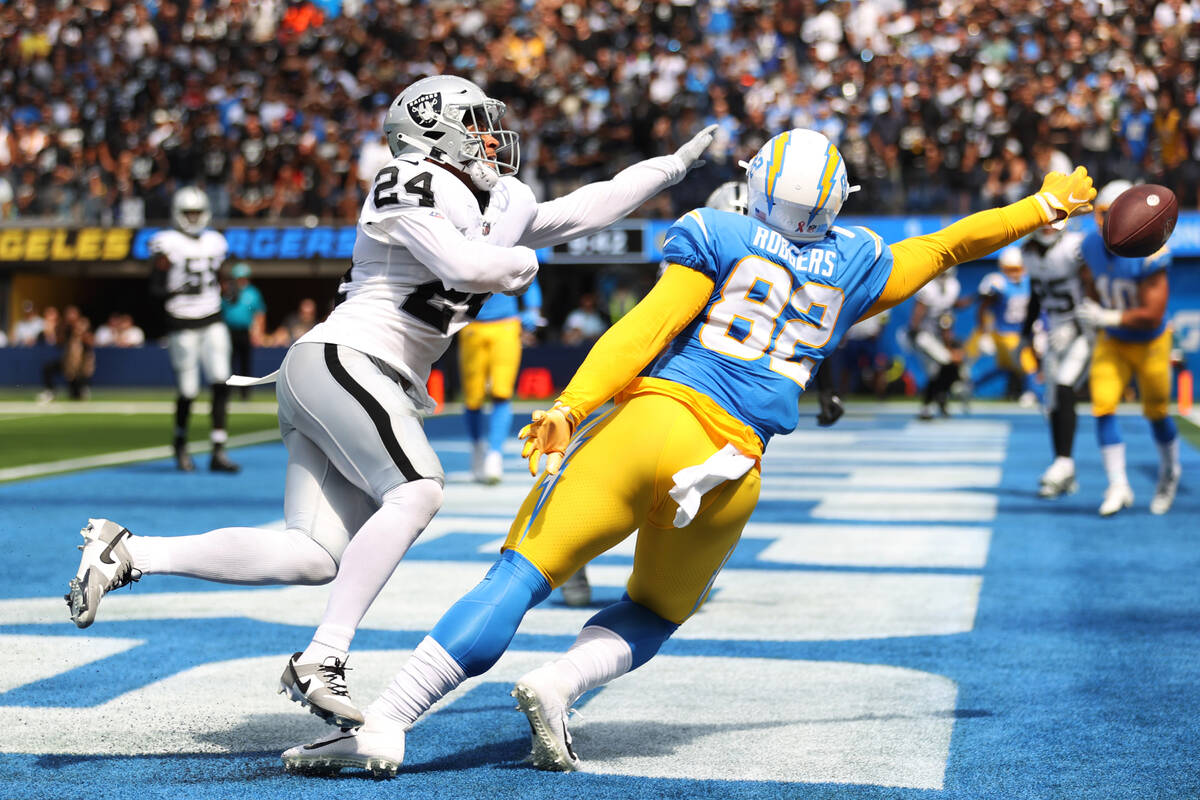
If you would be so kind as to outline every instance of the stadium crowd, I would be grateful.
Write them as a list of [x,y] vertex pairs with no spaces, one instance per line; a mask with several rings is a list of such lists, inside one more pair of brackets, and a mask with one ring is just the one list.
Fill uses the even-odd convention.
[[667,217],[694,205],[774,132],[792,126],[817,128],[837,143],[862,191],[846,208],[852,212],[965,212],[1027,195],[1049,169],[1084,163],[1100,185],[1116,176],[1149,178],[1175,188],[1185,208],[1200,204],[1200,110],[1196,102],[1200,45],[1200,0],[1014,0],[818,2],[814,0],[623,3],[558,0],[461,2],[250,0],[90,0],[82,3],[13,0],[0,6],[0,216],[133,225],[160,218],[175,187],[203,185],[217,218],[355,218],[364,186],[388,155],[378,133],[383,112],[398,88],[419,76],[447,70],[471,78],[510,104],[509,124],[521,130],[525,179],[548,196],[611,173],[636,159],[671,152],[702,124],[717,122],[721,133],[709,165],[645,211]]

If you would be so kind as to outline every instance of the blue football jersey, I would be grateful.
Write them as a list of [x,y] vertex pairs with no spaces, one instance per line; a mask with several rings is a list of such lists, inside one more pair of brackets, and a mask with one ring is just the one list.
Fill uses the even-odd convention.
[[1022,331],[1027,312],[1031,289],[1031,281],[1028,273],[1023,274],[1019,281],[1013,283],[1002,272],[993,272],[985,276],[979,286],[979,295],[997,297],[997,304],[994,323],[996,331],[1007,333]]
[[[1082,245],[1083,257],[1092,274],[1101,305],[1107,308],[1123,310],[1138,305],[1138,285],[1149,276],[1169,268],[1171,261],[1170,252],[1164,247],[1148,258],[1134,258],[1118,256],[1107,250],[1100,231],[1092,231],[1084,239]],[[1121,341],[1138,342],[1151,341],[1160,336],[1167,325],[1165,315],[1163,321],[1155,330],[1146,331],[1127,328],[1107,328],[1105,333]]]
[[791,432],[799,420],[798,400],[811,375],[849,329],[879,297],[892,270],[892,253],[877,235],[863,227],[836,227],[821,240],[809,243],[791,242],[752,218],[702,207],[687,213],[666,232],[664,261],[691,268],[713,279],[715,286],[707,306],[671,341],[646,374],[680,383],[707,395],[730,414],[754,429],[765,445],[772,434]]
[[476,316],[477,321],[489,322],[512,318],[520,315],[522,309],[535,308],[540,308],[542,301],[541,289],[535,279],[525,291],[519,297],[502,294],[493,294],[485,302]]

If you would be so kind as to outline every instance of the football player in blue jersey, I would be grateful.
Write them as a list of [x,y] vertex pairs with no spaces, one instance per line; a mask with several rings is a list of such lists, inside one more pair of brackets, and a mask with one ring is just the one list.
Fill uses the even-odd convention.
[[[488,484],[500,483],[503,474],[502,444],[508,436],[512,421],[511,399],[513,395],[520,363],[522,330],[534,331],[543,322],[540,311],[542,300],[540,288],[536,280],[520,296],[494,294],[484,303],[475,319],[460,332],[458,341],[460,372],[464,397],[464,418],[472,446],[472,472],[474,480]],[[490,394],[491,414],[485,414],[483,407]]]
[[[1030,407],[1036,404],[1036,396],[1032,390],[1032,379],[1036,369],[1036,361],[1031,351],[1023,345],[1021,336],[1030,295],[1030,279],[1021,262],[1019,249],[1010,249],[1002,253],[998,261],[999,271],[987,274],[981,281],[978,289],[979,301],[977,329],[980,337],[989,336],[994,344],[997,368],[1008,376],[1008,399],[1019,399],[1021,405]],[[977,384],[988,380],[986,375]]]
[[1171,332],[1164,317],[1169,295],[1167,272],[1171,259],[1166,246],[1148,258],[1126,258],[1111,253],[1105,246],[1102,235],[1104,218],[1115,199],[1132,185],[1122,179],[1105,185],[1095,201],[1096,230],[1086,235],[1082,247],[1085,264],[1083,278],[1088,296],[1076,311],[1079,321],[1097,329],[1089,381],[1098,438],[1109,484],[1098,512],[1106,517],[1132,505],[1134,498],[1126,473],[1125,450],[1115,415],[1119,402],[1132,377],[1136,379],[1144,414],[1150,424],[1160,457],[1159,478],[1150,506],[1151,514],[1165,514],[1172,506],[1181,476],[1178,431],[1169,414]]
[[[669,229],[664,243],[666,270],[648,296],[603,335],[551,409],[537,412],[521,434],[532,473],[544,454],[547,467],[519,510],[499,559],[480,584],[449,609],[376,702],[365,710],[365,725],[284,752],[287,769],[313,773],[358,766],[378,776],[393,774],[403,760],[405,733],[433,704],[467,678],[487,671],[505,651],[525,613],[583,564],[639,531],[626,596],[592,616],[567,654],[521,677],[513,693],[533,732],[531,762],[540,769],[571,770],[578,765],[567,728],[567,712],[577,697],[646,663],[683,622],[701,607],[758,501],[761,456],[772,435],[789,433],[798,424],[798,399],[814,371],[852,324],[904,301],[939,272],[1007,245],[1041,226],[1087,209],[1095,191],[1085,169],[1048,175],[1039,193],[1006,207],[975,214],[936,233],[887,245],[867,228],[834,226],[835,219],[851,188],[837,147],[816,131],[796,129],[772,137],[748,165],[749,214],[744,216],[705,208],[689,211]],[[616,407],[594,415],[611,398]]]

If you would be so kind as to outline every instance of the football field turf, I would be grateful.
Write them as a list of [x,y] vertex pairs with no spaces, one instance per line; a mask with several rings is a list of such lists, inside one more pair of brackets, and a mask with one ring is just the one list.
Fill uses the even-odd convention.
[[[765,459],[761,503],[706,606],[644,667],[583,699],[571,727],[585,772],[562,775],[537,772],[522,764],[529,730],[508,694],[514,678],[567,646],[594,609],[569,609],[556,594],[528,615],[510,650],[487,676],[470,680],[409,733],[406,762],[395,780],[299,778],[284,774],[277,755],[330,729],[274,692],[288,655],[305,644],[327,598],[326,587],[234,587],[153,575],[104,599],[96,624],[83,632],[71,625],[61,596],[78,563],[78,530],[89,516],[111,516],[137,533],[176,535],[227,525],[278,525],[285,451],[277,441],[236,449],[241,475],[179,474],[165,458],[0,484],[0,637],[7,656],[0,680],[0,798],[568,797],[573,798],[1183,798],[1200,796],[1200,580],[1200,490],[1200,454],[1185,443],[1183,488],[1169,516],[1147,513],[1158,460],[1144,420],[1122,417],[1137,507],[1109,521],[1095,515],[1105,483],[1090,421],[1083,418],[1077,444],[1081,491],[1054,502],[1033,497],[1037,476],[1049,461],[1049,435],[1040,415],[998,411],[926,424],[887,406],[862,409],[827,431],[808,427],[772,442]],[[447,471],[446,504],[365,618],[351,657],[350,687],[358,702],[371,700],[450,603],[482,577],[531,481],[513,452],[500,487],[480,487],[467,480],[468,449],[458,416],[430,418],[426,426]],[[632,561],[632,540],[591,565],[597,607],[618,598]]]

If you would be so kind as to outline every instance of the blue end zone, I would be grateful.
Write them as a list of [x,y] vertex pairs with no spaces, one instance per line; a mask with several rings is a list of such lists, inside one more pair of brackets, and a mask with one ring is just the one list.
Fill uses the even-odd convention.
[[[650,689],[670,671],[668,656],[883,665],[946,676],[958,686],[942,789],[846,784],[539,773],[520,763],[529,745],[525,722],[511,710],[510,683],[482,680],[460,699],[423,720],[409,736],[407,762],[396,779],[384,785],[360,778],[313,780],[283,775],[277,754],[295,741],[279,741],[277,749],[245,748],[247,728],[212,733],[209,743],[228,752],[151,755],[0,754],[0,797],[211,798],[544,796],[562,792],[585,800],[633,797],[740,798],[1179,798],[1200,796],[1200,731],[1194,710],[1200,707],[1200,554],[1194,525],[1200,508],[1200,456],[1183,445],[1184,482],[1174,510],[1163,518],[1147,513],[1159,456],[1142,420],[1123,420],[1136,508],[1109,521],[1095,515],[1105,486],[1099,452],[1086,418],[1076,441],[1081,493],[1050,502],[1033,497],[1038,475],[1051,457],[1044,420],[1032,415],[970,417],[1010,424],[1000,484],[983,491],[999,499],[984,567],[864,567],[768,562],[759,558],[771,540],[746,538],[728,565],[776,584],[784,600],[812,574],[978,576],[982,580],[972,631],[957,634],[810,641],[681,638],[688,626],[663,646],[659,660],[625,679]],[[0,486],[1,598],[60,597],[77,565],[77,530],[89,515],[112,516],[138,533],[191,533],[226,524],[265,524],[281,517],[282,445],[239,449],[243,475],[179,475],[164,461]],[[0,636],[133,638],[144,643],[83,667],[31,680],[0,694],[9,724],[23,731],[39,708],[69,712],[99,705],[203,663],[286,652],[309,636],[311,620],[288,625],[237,618],[101,621],[82,633],[69,624],[64,607],[61,623],[17,624],[0,612]],[[662,709],[649,704],[638,711],[654,732],[587,710],[598,694],[581,702],[588,745],[584,766],[648,753],[668,763],[708,734],[706,727],[657,719]],[[494,557],[478,550],[497,536],[462,530],[415,546],[411,562],[477,562],[481,574]],[[430,419],[428,428],[448,472],[469,468],[461,421],[458,417]],[[906,417],[884,416],[874,420],[846,419],[833,432],[878,432],[878,450],[906,451],[895,435],[908,425]],[[754,522],[810,522],[818,501],[764,499]],[[354,642],[362,651],[411,649],[426,631],[365,629]],[[156,577],[124,591],[147,593],[240,590],[199,581]],[[727,726],[767,746],[775,735],[774,719],[746,719],[731,707]],[[570,645],[573,634],[517,633],[515,651],[559,651]],[[304,713],[279,701],[279,713],[252,718],[255,731],[285,729]],[[115,716],[87,735],[118,751],[129,721]],[[615,601],[623,587],[601,582],[595,589],[600,600]],[[840,461],[825,472],[831,480],[850,480],[853,471]],[[970,441],[943,443],[945,452],[971,455]],[[629,556],[608,555],[597,566],[629,567]],[[229,673],[229,684],[275,678]],[[707,708],[704,692],[677,700]],[[520,481],[515,458],[506,481]],[[314,736],[327,731],[313,719],[308,729]],[[772,687],[783,699],[794,687]],[[929,428],[952,431],[954,420]],[[764,613],[787,614],[787,603]]]

